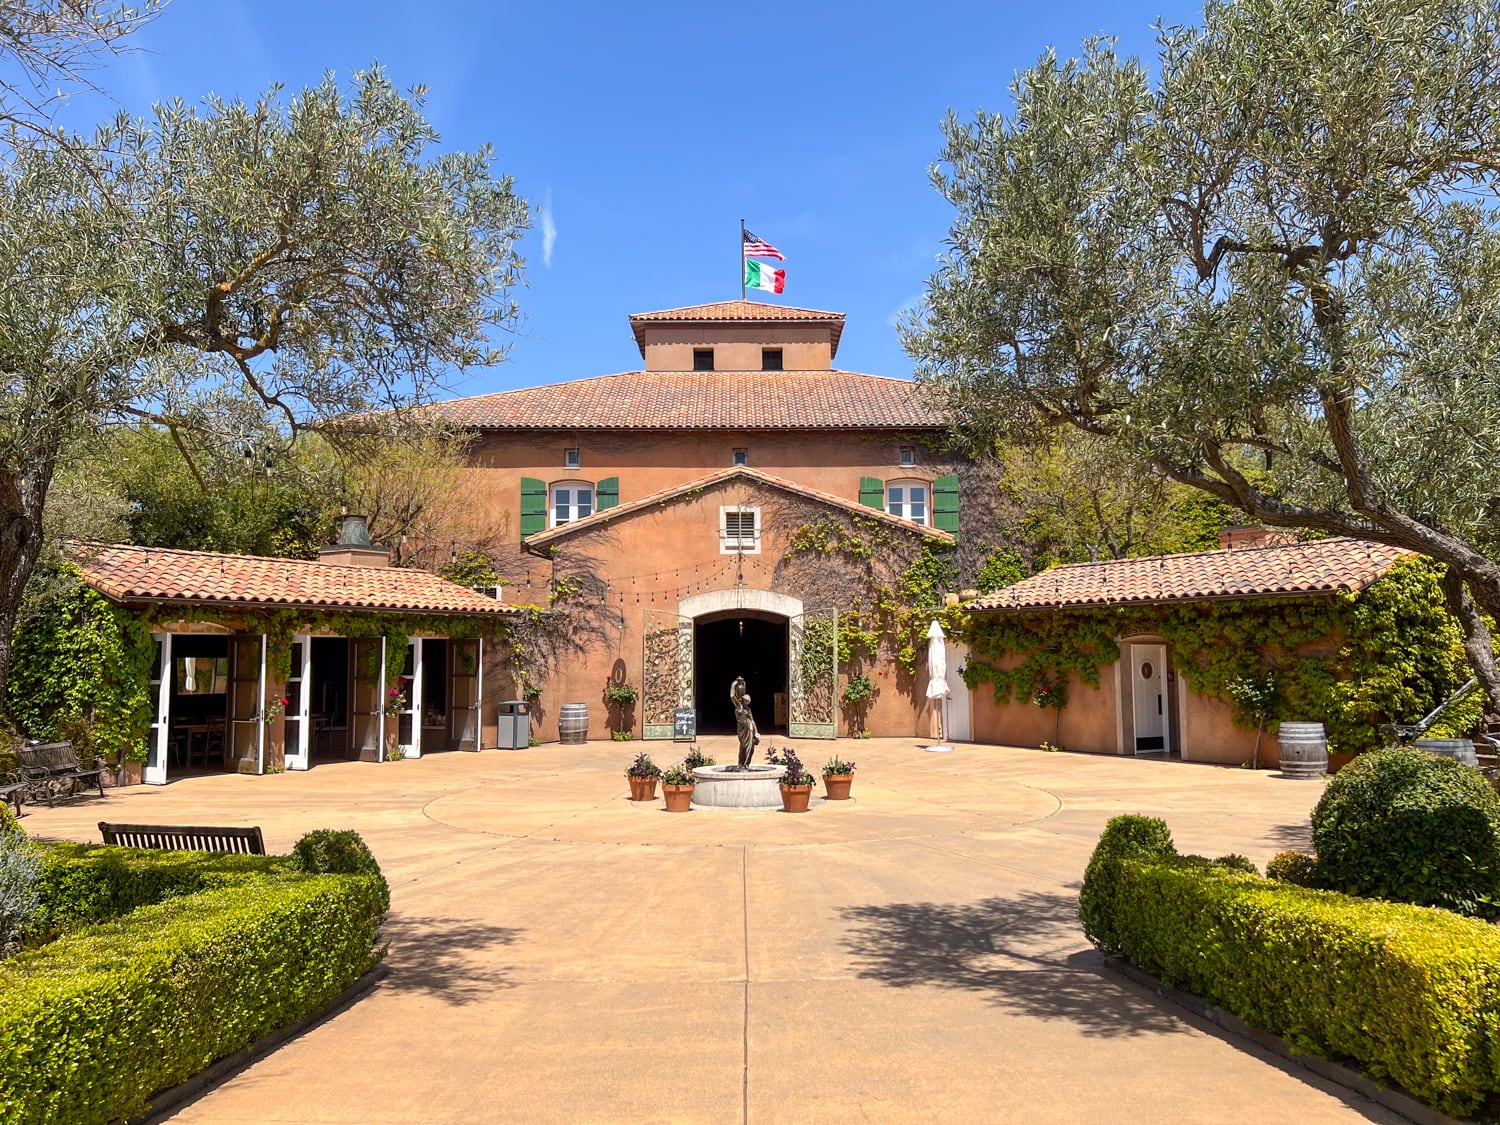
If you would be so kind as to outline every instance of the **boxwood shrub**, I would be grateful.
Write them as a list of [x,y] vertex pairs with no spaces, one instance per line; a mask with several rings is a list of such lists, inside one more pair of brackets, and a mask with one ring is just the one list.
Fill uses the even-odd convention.
[[1463,1116],[1500,1089],[1500,929],[1445,910],[1360,899],[1275,881],[1158,847],[1143,854],[1094,854],[1081,897],[1092,903],[1089,936],[1104,950],[1124,955],[1141,968],[1313,1054],[1354,1060],[1376,1079],[1395,1083],[1444,1112]]
[[1361,755],[1334,776],[1311,816],[1316,857],[1316,884],[1352,895],[1441,907],[1490,918],[1500,915],[1500,797],[1478,771],[1456,760],[1408,748],[1390,748]]
[[231,856],[62,845],[50,847],[43,871],[44,895],[56,940],[0,962],[0,1121],[22,1123],[64,1121],[86,1125],[126,1119],[146,1112],[151,1094],[179,1083],[275,1031],[323,1009],[379,959],[376,943],[389,892],[382,875],[318,875],[293,871],[286,857]]

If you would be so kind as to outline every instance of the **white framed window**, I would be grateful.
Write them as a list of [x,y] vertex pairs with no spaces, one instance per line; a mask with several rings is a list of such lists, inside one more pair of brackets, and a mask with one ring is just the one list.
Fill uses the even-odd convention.
[[915,451],[914,447],[901,447],[899,451],[899,465],[903,467],[911,467],[915,465]]
[[594,511],[595,491],[592,483],[568,482],[554,485],[550,489],[549,527],[557,527],[591,515]]
[[575,469],[581,467],[581,459],[580,450],[576,448],[565,449],[564,456],[564,468],[571,469]]
[[720,506],[720,528],[721,554],[757,554],[761,552],[760,540],[761,536],[760,506]]
[[930,522],[930,485],[925,481],[908,480],[888,482],[886,486],[886,510],[888,514],[926,527]]
[[737,466],[748,466],[748,449],[744,448],[735,448],[732,452],[732,465]]

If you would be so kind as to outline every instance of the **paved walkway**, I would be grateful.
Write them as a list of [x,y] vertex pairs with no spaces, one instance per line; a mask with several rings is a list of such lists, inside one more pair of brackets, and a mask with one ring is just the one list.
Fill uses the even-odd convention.
[[[808,815],[706,811],[680,815],[630,804],[622,769],[639,747],[611,744],[433,756],[416,762],[324,765],[302,775],[200,777],[28,816],[32,833],[97,841],[97,820],[263,825],[271,850],[285,850],[311,827],[355,827],[365,835],[393,884],[388,978],[364,999],[177,1113],[179,1123],[700,1122],[1225,1122],[1398,1121],[1366,1101],[1248,1048],[1104,971],[1076,924],[1076,886],[1103,822],[1120,811],[1163,815],[1184,851],[1245,853],[1261,864],[1278,850],[1307,844],[1307,815],[1322,786],[1238,769],[976,746],[937,756],[897,739],[837,745],[859,763],[852,803],[816,804]],[[707,752],[732,761],[732,739],[704,739]],[[803,756],[814,769],[831,747],[808,743]]]

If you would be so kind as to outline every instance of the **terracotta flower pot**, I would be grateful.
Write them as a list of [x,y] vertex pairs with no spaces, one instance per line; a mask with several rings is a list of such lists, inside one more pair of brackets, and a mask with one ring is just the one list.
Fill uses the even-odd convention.
[[143,763],[137,762],[125,762],[121,767],[117,785],[124,786],[141,784],[143,777]]
[[803,813],[808,811],[812,785],[793,786],[781,785],[780,790],[783,803],[783,811],[791,813]]
[[690,808],[694,785],[663,785],[663,790],[667,812],[688,812]]
[[850,788],[852,784],[852,774],[826,774],[822,776],[827,800],[850,800]]
[[630,784],[632,801],[650,801],[655,799],[655,794],[657,781],[656,777],[642,777],[629,776],[628,779]]

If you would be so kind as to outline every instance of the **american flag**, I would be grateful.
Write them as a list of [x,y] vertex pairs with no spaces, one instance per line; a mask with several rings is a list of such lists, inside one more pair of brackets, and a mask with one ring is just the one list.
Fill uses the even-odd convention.
[[743,253],[745,257],[770,257],[784,261],[784,255],[770,243],[761,239],[746,229],[743,233]]

